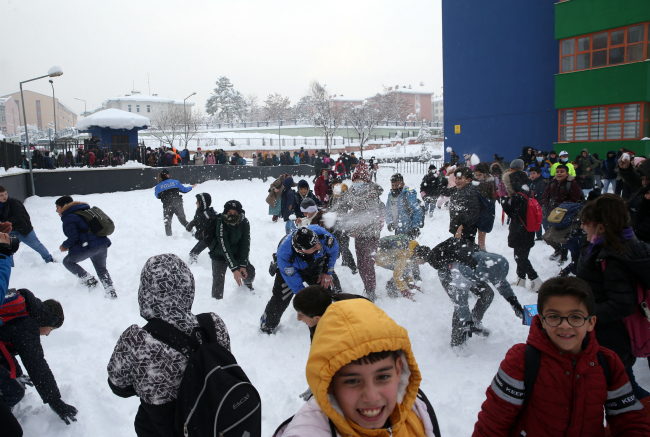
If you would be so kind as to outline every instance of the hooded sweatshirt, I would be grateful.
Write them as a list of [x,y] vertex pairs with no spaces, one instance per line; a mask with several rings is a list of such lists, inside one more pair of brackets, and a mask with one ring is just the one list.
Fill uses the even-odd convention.
[[[315,396],[301,408],[288,426],[277,434],[278,437],[331,437],[329,419],[337,429],[337,436],[352,437],[434,437],[433,425],[427,412],[424,402],[417,397],[418,388],[422,378],[412,351],[407,331],[396,323],[374,304],[364,299],[354,299],[332,303],[319,322],[314,336],[306,369],[308,384]],[[348,363],[372,353],[391,350],[402,350],[401,357],[403,364],[398,390],[397,403],[390,417],[391,430],[385,429],[364,429],[343,416],[342,412],[334,395],[328,395],[328,389],[336,372]]]

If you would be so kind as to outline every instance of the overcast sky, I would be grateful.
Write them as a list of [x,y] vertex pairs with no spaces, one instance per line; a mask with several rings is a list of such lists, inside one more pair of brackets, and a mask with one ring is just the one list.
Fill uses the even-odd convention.
[[[57,98],[80,114],[85,104],[73,98],[86,99],[88,110],[100,106],[103,100],[136,90],[149,94],[148,73],[151,93],[180,100],[196,91],[190,101],[203,108],[219,76],[227,76],[239,92],[257,94],[261,102],[272,92],[290,96],[293,105],[304,94],[311,80],[319,80],[333,94],[364,98],[381,91],[381,86],[410,85],[417,89],[422,80],[425,89],[440,93],[442,85],[442,40],[440,0],[187,0],[183,1],[115,0],[101,2],[76,0],[1,0],[3,44],[0,53],[0,95],[19,91],[19,82],[43,75],[54,65],[61,65],[64,75],[54,79]],[[51,89],[46,78],[23,85],[26,89],[50,95]]]

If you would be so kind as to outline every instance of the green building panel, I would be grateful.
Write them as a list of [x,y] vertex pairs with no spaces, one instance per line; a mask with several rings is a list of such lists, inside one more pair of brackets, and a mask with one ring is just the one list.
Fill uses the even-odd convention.
[[586,142],[560,143],[555,143],[553,149],[558,153],[565,150],[569,153],[570,160],[573,160],[584,148],[588,148],[590,154],[597,153],[600,159],[604,159],[608,151],[613,150],[617,151],[621,148],[624,147],[635,152],[637,156],[650,156],[650,140],[630,140],[626,141],[608,141]]
[[555,39],[561,39],[601,31],[638,23],[650,21],[650,2],[646,0],[570,0],[561,2],[555,4]]
[[633,102],[650,101],[650,61],[639,62],[568,73],[555,75],[555,108],[559,109]]

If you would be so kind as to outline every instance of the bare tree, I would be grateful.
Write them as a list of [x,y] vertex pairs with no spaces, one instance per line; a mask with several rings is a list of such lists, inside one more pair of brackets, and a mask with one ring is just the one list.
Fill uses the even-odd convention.
[[413,108],[407,96],[395,90],[390,90],[384,87],[384,92],[378,94],[371,99],[376,102],[380,112],[382,120],[393,121],[405,121],[412,112]]
[[313,104],[310,95],[306,95],[299,100],[293,108],[293,117],[296,119],[310,119],[312,115],[313,111]]
[[277,93],[269,94],[267,98],[264,103],[265,103],[263,110],[265,114],[265,120],[283,120],[289,116],[290,116],[291,109],[290,111],[291,104],[289,97],[284,97]]
[[360,105],[345,104],[343,115],[348,124],[352,126],[357,133],[359,138],[361,158],[363,158],[363,148],[369,139],[372,133],[379,123],[381,115],[376,103],[371,101],[367,101]]
[[258,121],[262,119],[263,115],[263,109],[260,105],[258,96],[255,94],[248,94],[244,97],[248,105],[248,110],[246,118],[248,122]]
[[150,118],[151,120],[151,129],[158,131],[158,139],[169,147],[173,147],[176,140],[182,137],[185,125],[184,121],[183,107],[172,103],[167,103],[154,110]]
[[312,114],[313,126],[322,131],[325,138],[327,152],[331,152],[331,145],[332,139],[339,128],[343,117],[341,108],[337,106],[330,100],[329,95],[324,87],[317,81],[313,81],[310,85],[309,93],[313,109]]
[[204,123],[204,117],[199,109],[192,109],[191,107],[183,113],[183,131],[180,135],[186,147],[190,140],[194,139],[197,135],[201,127]]

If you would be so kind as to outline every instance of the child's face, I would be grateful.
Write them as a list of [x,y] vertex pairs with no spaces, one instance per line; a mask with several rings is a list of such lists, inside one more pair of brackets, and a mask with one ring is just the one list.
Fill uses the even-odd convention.
[[349,364],[341,368],[334,376],[329,388],[329,393],[335,396],[345,417],[362,427],[368,429],[377,429],[383,426],[397,404],[398,387],[402,366],[401,358],[395,362],[392,356],[371,364]]
[[49,327],[40,327],[39,329],[39,333],[40,335],[49,336],[49,335],[52,331],[55,328]]
[[485,178],[485,174],[479,171],[475,171],[474,173],[477,180],[483,180]]
[[464,176],[458,177],[457,175],[456,180],[456,187],[459,189],[461,189],[468,185],[468,184],[472,181]]
[[307,187],[301,187],[299,190],[299,191],[302,196],[306,196],[309,190]]
[[[553,296],[545,304],[543,314],[539,316],[542,320],[542,324],[553,344],[561,351],[576,354],[582,351],[582,343],[587,333],[593,331],[596,321],[595,315],[588,320],[582,319],[589,317],[585,304],[580,302],[577,298],[570,296]],[[561,323],[554,327],[549,325],[556,324],[557,317],[567,317],[568,319],[560,319]],[[583,326],[576,327],[571,325],[569,321],[574,325],[579,325],[584,322]]]
[[530,173],[530,178],[531,180],[535,180],[540,176],[539,173],[532,171]]
[[297,311],[297,320],[302,322],[306,324],[309,328],[316,326],[321,317],[320,316],[310,317],[307,316],[299,311]]

